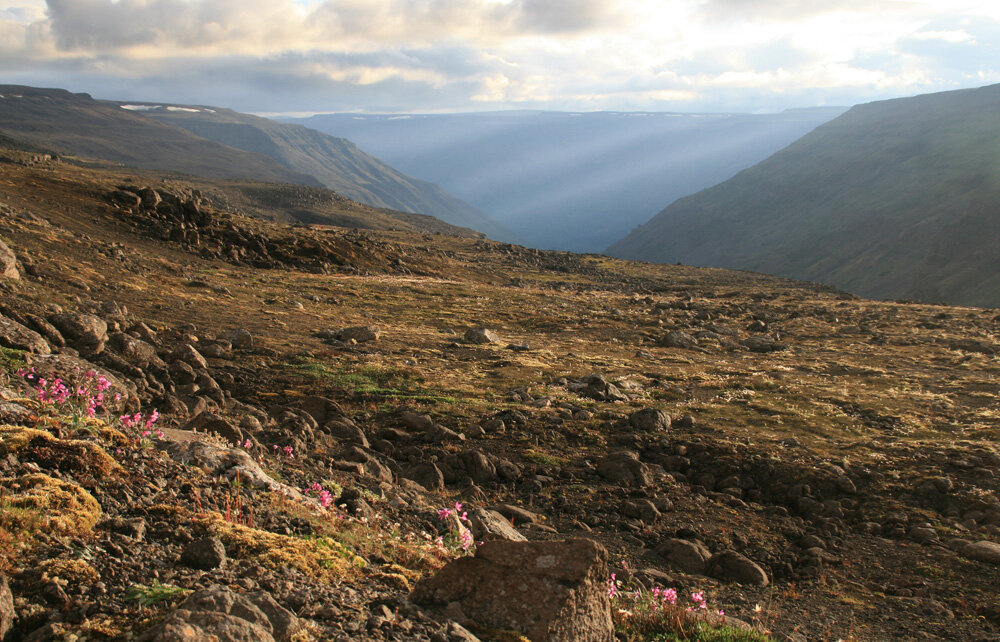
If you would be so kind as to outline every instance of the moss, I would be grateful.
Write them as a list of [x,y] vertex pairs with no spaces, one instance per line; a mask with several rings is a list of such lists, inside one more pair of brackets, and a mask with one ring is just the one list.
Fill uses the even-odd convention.
[[25,351],[8,348],[0,346],[0,372],[12,373],[26,366],[25,355]]
[[89,533],[100,518],[102,511],[96,499],[80,486],[39,473],[16,477],[0,478],[0,486],[8,491],[0,500],[0,530],[13,535],[20,535],[22,545],[28,545],[35,534],[42,530],[59,534],[76,534]]
[[87,561],[77,558],[60,558],[44,560],[40,563],[36,570],[40,582],[44,583],[48,580],[53,580],[76,591],[79,587],[91,585],[101,579],[98,573]]
[[[0,456],[22,451],[29,447],[36,450],[45,450],[45,453],[39,452],[39,456],[47,459],[58,458],[61,463],[72,458],[74,467],[84,470],[94,476],[106,477],[122,470],[121,466],[98,445],[92,441],[59,439],[46,431],[21,426],[1,425],[0,430]],[[111,437],[116,437],[115,433],[124,437],[121,433],[106,427],[105,432]]]
[[339,579],[354,573],[365,565],[365,561],[339,542],[329,538],[306,539],[273,533],[225,521],[221,516],[215,515],[196,519],[194,524],[208,535],[218,537],[235,558],[251,559],[265,567],[276,569],[287,567],[294,568],[311,577],[326,580]]

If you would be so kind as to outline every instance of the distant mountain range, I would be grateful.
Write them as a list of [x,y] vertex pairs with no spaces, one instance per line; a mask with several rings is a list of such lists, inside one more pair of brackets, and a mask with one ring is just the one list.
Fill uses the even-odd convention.
[[914,299],[1000,307],[1000,84],[976,89],[938,93],[860,105],[810,133],[778,153],[721,184],[675,202],[607,250],[616,257],[744,269],[827,283],[865,296]]
[[215,178],[248,179],[330,188],[347,197],[372,206],[434,216],[450,224],[476,229],[500,240],[518,240],[517,236],[471,206],[434,185],[405,175],[346,141],[312,130],[214,107],[104,101],[58,89],[42,89],[12,85],[0,85],[0,134],[62,153],[101,159],[143,169],[162,169]]
[[655,214],[668,202],[718,183],[774,153],[817,126],[841,114],[846,108],[816,108],[764,115],[735,114],[509,112],[427,115],[331,114],[302,119],[281,119],[347,138],[406,173],[431,181],[488,213],[501,224],[513,229],[535,247],[597,252]]

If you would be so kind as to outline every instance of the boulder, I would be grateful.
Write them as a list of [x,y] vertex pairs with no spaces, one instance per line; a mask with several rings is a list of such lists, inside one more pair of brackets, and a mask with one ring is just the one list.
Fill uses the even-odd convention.
[[241,445],[248,436],[230,420],[209,411],[206,411],[199,414],[182,427],[185,430],[215,434],[228,443]]
[[741,342],[749,351],[757,353],[767,353],[785,350],[787,346],[786,345],[767,336],[753,336],[745,339]]
[[671,427],[671,420],[669,415],[664,411],[660,409],[650,408],[645,408],[637,411],[631,414],[628,419],[631,426],[637,430],[649,432],[665,431]]
[[156,350],[151,344],[124,333],[119,332],[109,335],[108,347],[130,364],[140,368],[146,368],[151,365],[162,367],[166,365],[158,356]]
[[70,313],[61,313],[53,316],[50,320],[68,341],[80,350],[94,354],[100,353],[104,348],[108,338],[108,325],[102,318],[90,314]]
[[962,556],[972,560],[999,565],[1000,565],[1000,544],[990,541],[985,540],[968,544],[960,548],[959,552]]
[[16,613],[14,608],[13,597],[6,576],[0,571],[0,641],[4,638],[11,629],[16,618]]
[[476,541],[506,540],[511,541],[527,541],[526,537],[522,534],[499,512],[487,509],[477,508],[469,513],[469,519],[472,533]]
[[51,348],[44,338],[38,333],[11,319],[0,315],[0,346],[8,348],[46,355],[51,353]]
[[630,451],[621,451],[607,455],[597,463],[597,471],[600,476],[609,481],[637,486],[646,486],[653,482],[648,467],[639,460],[638,454]]
[[270,594],[263,592],[237,594],[224,587],[212,587],[195,592],[159,624],[139,637],[139,642],[207,642],[211,641],[242,642],[285,642],[290,640],[304,628],[301,621],[292,613],[278,604]]
[[337,334],[337,339],[343,342],[347,342],[352,340],[358,343],[361,343],[378,340],[382,334],[380,329],[375,326],[355,326],[340,330]]
[[769,585],[769,579],[765,571],[758,565],[748,558],[734,551],[724,551],[711,557],[706,564],[706,574],[719,580],[728,581],[759,586],[763,587]]
[[223,544],[218,538],[209,537],[192,541],[184,548],[180,559],[181,563],[191,568],[207,571],[223,567],[227,559],[225,548]]
[[500,340],[496,333],[489,329],[482,327],[475,327],[467,330],[464,335],[464,339],[467,343],[478,344],[491,344],[498,343]]
[[204,356],[190,344],[183,344],[173,351],[172,356],[172,361],[180,361],[186,363],[196,370],[208,370],[208,364]]
[[672,331],[661,337],[658,343],[660,346],[686,349],[698,349],[698,342],[694,337],[686,333],[679,331]]
[[536,642],[610,642],[615,639],[607,586],[609,572],[607,551],[598,543],[583,538],[560,541],[532,542],[490,541],[478,547],[475,557],[464,557],[451,562],[433,576],[419,582],[411,597],[416,603],[442,607],[452,605],[448,611],[459,610],[466,619],[484,628],[515,631]]
[[676,538],[670,538],[660,543],[654,551],[663,558],[673,567],[683,572],[693,574],[704,574],[706,563],[711,557],[710,551],[700,542]]
[[426,489],[433,491],[443,491],[445,486],[443,474],[439,467],[430,462],[422,462],[414,465],[403,472],[402,476],[418,483]]
[[16,280],[20,280],[21,276],[18,268],[17,259],[13,251],[2,241],[0,241],[0,277]]

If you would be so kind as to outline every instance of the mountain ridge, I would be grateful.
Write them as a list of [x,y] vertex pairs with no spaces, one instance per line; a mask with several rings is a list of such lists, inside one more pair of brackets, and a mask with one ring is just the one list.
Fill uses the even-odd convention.
[[1000,281],[986,268],[1000,259],[995,205],[1000,195],[1000,121],[993,116],[1000,104],[1000,84],[981,88],[882,101],[857,106],[766,159],[721,184],[676,201],[607,249],[614,256],[752,270],[828,283],[868,297],[906,298],[978,305],[1000,305]]

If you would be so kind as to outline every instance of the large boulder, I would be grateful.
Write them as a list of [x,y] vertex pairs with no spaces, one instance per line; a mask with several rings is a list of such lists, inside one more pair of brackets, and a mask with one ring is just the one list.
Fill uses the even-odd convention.
[[489,541],[478,548],[475,557],[464,557],[451,562],[435,575],[420,582],[411,597],[417,603],[441,607],[457,604],[465,618],[484,628],[517,631],[535,642],[610,642],[615,639],[607,586],[609,572],[607,551],[598,543],[584,538],[558,541],[532,542]]
[[648,432],[667,431],[671,426],[671,420],[669,415],[664,411],[660,409],[650,408],[646,408],[637,411],[631,414],[628,419],[631,426],[637,430]]
[[7,245],[0,241],[0,277],[8,278],[14,280],[20,280],[21,276],[17,264],[17,259],[13,251]]
[[104,320],[94,315],[81,313],[61,313],[52,316],[50,320],[73,346],[84,352],[95,354],[99,353],[103,350],[108,339],[108,326]]
[[652,477],[647,466],[639,460],[638,454],[630,451],[623,451],[610,454],[600,460],[597,465],[597,471],[600,476],[609,481],[636,486],[645,486],[652,483]]
[[978,542],[966,544],[959,549],[959,553],[966,558],[982,562],[1000,565],[1000,544],[990,541],[984,540]]
[[526,537],[515,528],[508,519],[496,511],[480,508],[470,511],[469,518],[472,533],[476,541],[506,540],[511,541],[527,541]]
[[211,587],[192,594],[159,624],[138,638],[139,642],[284,642],[290,640],[304,628],[301,621],[292,613],[278,604],[270,594],[261,591],[242,594],[237,594],[224,587]]
[[658,343],[660,346],[685,349],[698,349],[698,341],[691,335],[681,331],[671,331],[659,339]]
[[704,574],[707,561],[711,558],[711,553],[704,545],[698,542],[676,538],[669,538],[660,543],[654,551],[667,561],[673,568],[689,574]]
[[108,347],[123,358],[127,363],[140,368],[146,368],[151,365],[162,367],[166,365],[158,356],[155,348],[150,344],[125,333],[118,332],[109,335]]
[[8,348],[46,355],[51,353],[51,348],[44,338],[38,333],[11,319],[0,315],[0,346]]
[[348,342],[352,340],[357,343],[361,343],[378,340],[382,334],[380,329],[375,326],[355,326],[340,330],[336,335],[337,339],[343,342]]
[[706,564],[706,574],[719,580],[728,581],[759,586],[763,587],[769,585],[769,579],[765,571],[758,565],[748,558],[734,551],[724,551],[713,556]]

